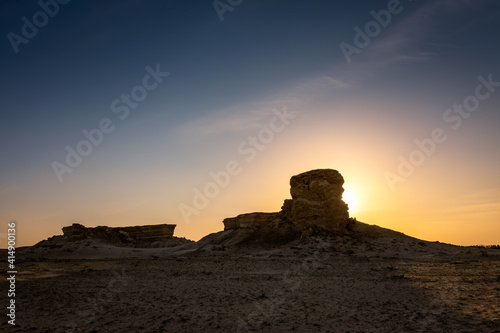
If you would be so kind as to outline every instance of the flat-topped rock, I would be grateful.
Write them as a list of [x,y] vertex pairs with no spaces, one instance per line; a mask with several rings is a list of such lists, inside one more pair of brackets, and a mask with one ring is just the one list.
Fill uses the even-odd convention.
[[262,227],[268,225],[274,221],[279,220],[279,213],[250,213],[246,214],[241,214],[235,217],[223,219],[224,226],[224,230],[230,230],[239,228],[243,228]]
[[293,199],[301,199],[319,201],[329,200],[332,198],[336,198],[340,199],[344,190],[343,188],[344,180],[341,174],[337,170],[327,169],[316,169],[293,176],[290,180],[290,192]]
[[149,225],[125,227],[114,227],[100,226],[92,228],[93,227],[86,227],[77,223],[75,223],[70,226],[64,227],[62,229],[64,236],[75,237],[81,236],[97,238],[106,238],[111,236],[114,234],[119,234],[131,239],[142,240],[152,239],[169,238],[173,237],[174,232],[176,225],[174,224],[167,224]]
[[94,227],[86,227],[77,223],[62,228],[63,236],[55,236],[46,241],[39,242],[43,246],[58,246],[66,242],[79,242],[83,240],[95,240],[111,245],[133,247],[164,247],[179,243],[192,242],[187,240],[179,238],[173,236],[176,225],[172,224],[143,225],[141,226],[117,227],[100,226]]
[[300,229],[306,229],[310,227],[316,227],[332,231],[341,232],[345,230],[349,219],[348,206],[342,199],[343,188],[344,180],[342,176],[337,170],[327,169],[316,169],[293,176],[290,181],[292,199],[285,200],[280,214],[282,219],[290,222]]

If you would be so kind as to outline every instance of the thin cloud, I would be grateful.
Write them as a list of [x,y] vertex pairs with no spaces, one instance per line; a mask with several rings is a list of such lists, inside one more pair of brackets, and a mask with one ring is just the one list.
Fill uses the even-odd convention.
[[463,214],[467,213],[488,212],[500,212],[500,188],[485,188],[487,189],[482,189],[465,193],[460,196],[456,201],[452,207],[445,209],[439,210],[444,213],[459,213]]
[[266,116],[270,114],[270,110],[261,107],[259,108],[249,105],[240,105],[229,109],[215,111],[200,117],[194,119],[185,124],[181,125],[177,130],[179,134],[198,135],[207,135],[219,133],[242,131],[261,127]]
[[338,90],[351,88],[353,84],[327,76],[321,76],[316,78],[298,82],[289,88],[280,93],[270,96],[265,99],[251,103],[236,105],[223,110],[219,110],[211,112],[203,116],[193,119],[177,128],[176,133],[181,136],[186,135],[190,136],[195,135],[199,136],[244,131],[261,128],[267,125],[270,118],[274,115],[273,110],[286,107],[289,112],[297,114],[318,97],[333,93]]
[[468,193],[463,196],[463,200],[466,202],[471,203],[496,203],[500,204],[500,188],[487,188],[489,189],[476,190],[478,191],[470,192]]
[[450,214],[473,214],[475,215],[479,213],[492,213],[496,212],[500,214],[500,203],[487,203],[481,204],[473,204],[462,206],[457,206],[446,210],[442,210],[443,213]]
[[23,187],[20,185],[12,185],[14,186],[5,187],[7,188],[0,189],[0,195],[12,194],[12,192],[15,192],[21,190]]
[[[430,1],[417,8],[411,8],[412,4],[406,4],[402,15],[407,15],[402,19],[393,23],[379,36],[374,39],[370,45],[364,52],[359,60],[371,63],[374,69],[387,66],[395,63],[406,62],[419,62],[431,60],[440,55],[436,52],[423,49],[425,45],[429,46],[433,43],[439,43],[439,41],[426,41],[435,37],[435,32],[433,28],[436,23],[449,19],[450,16],[456,15],[468,9],[481,7],[489,1],[449,0],[439,0],[437,1]],[[394,21],[398,20],[398,17],[393,17]],[[411,11],[411,14],[407,14],[406,11]]]

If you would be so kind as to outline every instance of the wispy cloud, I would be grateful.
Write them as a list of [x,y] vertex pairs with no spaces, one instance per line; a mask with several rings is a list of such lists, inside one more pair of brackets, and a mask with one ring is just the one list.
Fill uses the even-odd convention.
[[486,188],[464,193],[460,196],[453,205],[447,208],[439,210],[445,213],[451,213],[460,214],[475,213],[479,212],[483,213],[488,212],[496,212],[500,213],[500,188]]
[[[488,0],[480,0],[476,1],[466,0],[433,0],[425,3],[418,7],[411,4],[407,3],[402,14],[403,18],[393,17],[394,22],[380,36],[375,38],[370,45],[360,57],[360,61],[369,63],[375,69],[397,63],[406,62],[419,62],[431,60],[440,55],[432,48],[432,44],[440,43],[438,35],[451,32],[436,31],[436,25],[445,22],[456,15],[470,9],[479,8],[490,1]],[[464,27],[469,22],[463,22]]]
[[463,201],[470,203],[495,203],[500,204],[500,188],[488,188],[479,190],[467,193],[463,195]]
[[8,187],[0,189],[0,195],[3,195],[12,194],[12,192],[15,192],[23,188],[22,187],[21,185],[13,185]]
[[298,113],[305,109],[307,105],[319,97],[352,87],[351,83],[328,76],[320,76],[315,78],[297,82],[280,92],[258,101],[232,106],[222,110],[218,110],[210,112],[200,117],[193,119],[177,128],[177,135],[195,135],[199,136],[244,131],[263,127],[268,125],[269,119],[273,114],[275,108],[279,109],[285,107],[291,112]]

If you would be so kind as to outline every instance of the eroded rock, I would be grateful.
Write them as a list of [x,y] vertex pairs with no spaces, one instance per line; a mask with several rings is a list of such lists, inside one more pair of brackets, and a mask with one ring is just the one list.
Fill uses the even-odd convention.
[[258,213],[242,214],[232,218],[226,218],[223,222],[226,230],[269,227],[276,226],[276,228],[291,227],[300,231],[312,228],[317,228],[335,232],[342,232],[346,231],[351,220],[349,218],[348,207],[342,199],[344,179],[338,171],[330,169],[318,169],[313,170],[293,176],[290,181],[290,192],[293,199],[285,199],[281,212],[275,213]]
[[300,229],[305,229],[311,227],[317,227],[328,230],[340,232],[346,229],[349,218],[348,207],[342,199],[344,179],[338,171],[330,169],[319,169],[306,172],[292,177],[290,181],[292,199],[285,200],[280,213],[282,219],[290,222]]
[[121,235],[126,238],[133,240],[160,240],[164,238],[170,238],[173,236],[176,225],[174,224],[166,224],[150,225],[126,227],[114,227],[100,226],[93,228],[89,228],[77,223],[75,223],[70,226],[64,227],[62,229],[64,236],[75,237],[82,236],[94,238],[108,238],[116,235],[118,238]]
[[247,214],[241,214],[235,217],[231,218],[227,218],[223,220],[224,226],[224,230],[230,230],[239,228],[243,228],[262,227],[267,226],[271,224],[277,220],[279,221],[279,213],[249,213]]
[[344,180],[341,174],[337,170],[329,169],[316,169],[293,176],[290,180],[290,192],[293,199],[302,199],[321,202],[322,201],[329,200],[333,198],[341,199],[344,190],[343,188]]
[[119,246],[145,248],[156,247],[167,247],[180,245],[193,242],[184,238],[173,237],[176,224],[167,224],[149,225],[125,227],[109,227],[105,226],[87,227],[77,223],[62,228],[63,232],[63,236],[55,236],[40,242],[34,246],[45,247],[61,247],[67,244],[73,244],[89,241],[96,241],[107,244]]

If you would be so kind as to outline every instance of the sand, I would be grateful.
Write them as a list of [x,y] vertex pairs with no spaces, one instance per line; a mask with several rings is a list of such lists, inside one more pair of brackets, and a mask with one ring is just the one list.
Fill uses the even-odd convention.
[[[344,237],[311,238],[307,241],[276,247],[226,247],[207,243],[156,249],[140,249],[120,248],[94,243],[68,251],[60,249],[22,249],[19,254],[17,290],[17,327],[10,327],[3,320],[1,330],[18,332],[281,332],[500,332],[500,250],[459,247],[444,244],[424,242],[408,237],[392,236],[369,241]],[[0,289],[7,290],[7,281],[0,281]]]

